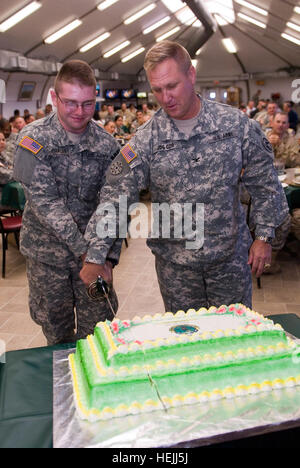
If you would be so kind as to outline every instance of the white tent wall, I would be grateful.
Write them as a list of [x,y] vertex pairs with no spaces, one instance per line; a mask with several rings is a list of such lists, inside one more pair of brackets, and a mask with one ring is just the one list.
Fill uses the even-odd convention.
[[280,100],[282,102],[288,100],[296,101],[295,97],[295,93],[296,87],[292,85],[295,84],[295,80],[297,80],[297,77],[288,77],[284,78],[265,78],[261,80],[265,83],[262,85],[257,85],[255,80],[251,81],[250,84],[251,95],[252,97],[259,88],[261,91],[261,97],[267,99],[272,99],[271,97],[273,93],[279,93],[281,97]]
[[[29,109],[30,113],[35,114],[37,109],[45,106],[47,95],[47,90],[50,85],[45,90],[45,86],[49,82],[49,77],[43,75],[20,73],[6,73],[0,72],[0,78],[6,82],[6,103],[2,105],[2,113],[4,118],[9,119],[14,113],[14,109],[19,109],[22,116],[25,109]],[[19,94],[23,83],[34,83],[35,86],[33,94],[30,100],[19,100]]]

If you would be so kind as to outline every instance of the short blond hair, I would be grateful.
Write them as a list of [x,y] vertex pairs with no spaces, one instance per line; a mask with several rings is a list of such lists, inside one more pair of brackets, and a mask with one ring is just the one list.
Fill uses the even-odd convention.
[[144,64],[144,68],[146,72],[153,69],[165,60],[171,58],[175,60],[185,74],[188,71],[192,65],[191,58],[187,50],[177,42],[167,41],[162,41],[155,44],[147,53],[145,57]]

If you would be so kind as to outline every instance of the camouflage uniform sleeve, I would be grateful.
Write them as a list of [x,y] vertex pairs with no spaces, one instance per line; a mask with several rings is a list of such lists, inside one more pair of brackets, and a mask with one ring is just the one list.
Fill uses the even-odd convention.
[[14,180],[13,175],[13,170],[6,167],[0,161],[0,184],[3,185],[4,185]]
[[245,124],[243,145],[242,149],[243,153],[243,166],[245,170],[242,180],[251,197],[251,204],[253,220],[256,228],[255,231],[256,236],[275,237],[275,230],[284,220],[288,214],[288,207],[286,198],[273,163],[274,159],[272,146],[255,121],[249,119]]
[[18,146],[15,157],[14,172],[14,178],[21,183],[24,189],[26,200],[35,215],[43,225],[61,241],[65,243],[72,252],[78,257],[87,251],[87,243],[74,220],[64,201],[59,195],[54,175],[46,155],[42,153],[43,149],[37,156],[28,150]]
[[123,239],[127,236],[128,218],[128,209],[130,205],[139,201],[139,195],[140,191],[149,188],[149,167],[148,158],[152,150],[151,137],[146,129],[137,134],[120,152],[110,166],[106,174],[106,182],[101,191],[100,198],[100,202],[86,229],[85,238],[89,242],[89,247],[86,259],[87,262],[99,264],[104,264],[107,258],[112,256],[119,258],[121,250],[121,246]]

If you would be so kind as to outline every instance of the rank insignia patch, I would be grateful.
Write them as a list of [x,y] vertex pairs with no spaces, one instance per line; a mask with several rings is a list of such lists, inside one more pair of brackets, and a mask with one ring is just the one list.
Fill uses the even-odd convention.
[[272,152],[273,150],[273,148],[271,144],[267,138],[265,137],[263,137],[263,145],[265,149],[269,152]]
[[19,146],[20,146],[30,151],[34,154],[36,155],[43,147],[43,146],[31,138],[27,136],[26,136],[20,141]]
[[134,159],[137,157],[137,154],[134,152],[129,144],[126,145],[126,146],[122,148],[120,152],[128,164]]

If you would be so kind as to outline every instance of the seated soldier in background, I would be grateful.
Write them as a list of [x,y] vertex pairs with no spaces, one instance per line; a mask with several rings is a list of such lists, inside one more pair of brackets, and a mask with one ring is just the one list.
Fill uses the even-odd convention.
[[275,159],[282,159],[285,163],[285,167],[290,168],[300,166],[299,142],[296,137],[288,133],[289,124],[288,117],[287,113],[281,112],[277,112],[274,117],[274,120],[272,124],[272,130],[266,132],[266,135],[273,148]]
[[106,121],[104,125],[104,129],[109,133],[112,135],[114,135],[116,130],[116,126],[114,120],[109,119],[109,120]]
[[277,111],[278,111],[278,107],[276,103],[270,101],[267,105],[266,111],[261,113],[260,116],[258,113],[255,117],[255,120],[259,123],[263,131],[265,132],[272,127],[273,120]]
[[299,118],[297,113],[294,109],[293,111],[293,102],[291,101],[285,101],[283,105],[283,109],[288,115],[289,124],[289,128],[293,130],[295,134],[297,131],[297,127],[299,122]]
[[0,121],[0,130],[3,134],[5,138],[5,152],[6,156],[9,160],[11,165],[13,165],[15,151],[16,149],[16,145],[18,134],[12,132],[12,128],[11,125],[8,120],[2,119]]
[[6,141],[4,133],[0,130],[0,210],[2,210],[11,207],[8,207],[1,205],[2,191],[2,187],[13,180],[13,167],[10,159],[6,152]]
[[131,125],[130,130],[131,134],[135,134],[138,128],[142,126],[146,122],[145,117],[146,117],[143,112],[142,110],[137,110],[136,115],[136,120],[133,121]]

